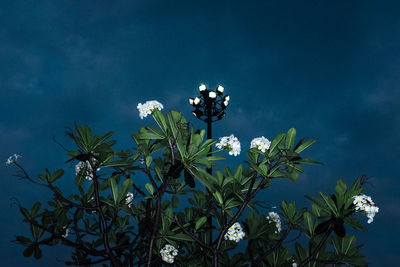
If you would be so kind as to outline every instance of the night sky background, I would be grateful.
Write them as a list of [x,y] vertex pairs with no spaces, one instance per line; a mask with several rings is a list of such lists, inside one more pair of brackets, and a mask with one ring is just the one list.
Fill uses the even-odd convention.
[[[210,89],[222,84],[231,98],[226,118],[214,124],[214,138],[235,133],[242,145],[242,154],[236,158],[228,157],[224,164],[232,167],[245,159],[245,151],[254,137],[264,136],[270,139],[294,126],[300,137],[317,138],[317,143],[304,154],[308,157],[323,162],[324,166],[307,166],[296,183],[285,180],[274,180],[271,187],[259,197],[278,207],[281,200],[296,201],[299,208],[311,206],[303,195],[317,195],[318,191],[332,192],[337,179],[342,177],[348,184],[363,174],[372,177],[365,191],[381,209],[370,226],[365,215],[358,215],[368,232],[358,232],[357,241],[371,266],[398,266],[400,259],[399,239],[400,235],[399,161],[400,155],[400,5],[397,1],[210,1],[0,1],[0,157],[4,162],[14,153],[22,155],[20,162],[34,178],[46,168],[53,171],[62,167],[67,173],[57,184],[71,193],[74,186],[74,165],[63,164],[68,158],[65,152],[52,140],[52,136],[72,150],[72,143],[64,134],[65,126],[73,127],[74,123],[87,124],[98,134],[114,131],[118,150],[135,146],[129,135],[144,125],[153,124],[151,117],[141,120],[136,107],[139,102],[156,99],[164,105],[166,111],[172,109],[180,111],[198,128],[205,128],[204,124],[193,117],[187,99],[198,94],[198,86],[204,82]],[[46,191],[14,176],[16,169],[2,164],[0,198],[2,217],[0,221],[0,266],[64,266],[56,259],[67,260],[70,251],[60,246],[44,250],[44,257],[39,261],[22,257],[23,247],[10,242],[16,235],[28,234],[29,229],[12,198],[16,198],[29,209],[35,201],[48,199],[52,196]]]

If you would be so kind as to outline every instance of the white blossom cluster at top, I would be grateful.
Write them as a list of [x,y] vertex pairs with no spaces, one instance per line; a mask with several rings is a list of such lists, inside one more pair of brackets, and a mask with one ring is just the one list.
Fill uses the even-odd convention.
[[379,212],[379,207],[372,201],[371,197],[364,194],[363,195],[353,196],[354,200],[353,199],[353,203],[355,206],[356,211],[365,212],[367,217],[368,217],[368,221],[366,222],[370,223],[373,222],[373,217],[374,219],[375,214]]
[[144,118],[151,114],[153,110],[157,108],[158,109],[161,111],[163,109],[163,105],[159,102],[155,100],[150,100],[152,101],[147,101],[143,104],[139,103],[137,106],[137,108],[139,111],[139,115],[142,120]]
[[178,250],[173,246],[169,244],[167,244],[161,249],[160,253],[163,261],[167,262],[168,263],[172,263],[174,262],[174,258],[178,255]]
[[[241,146],[239,140],[232,133],[230,136],[226,136],[219,138],[219,142],[216,145],[217,148],[222,149],[226,149],[229,151],[229,155],[233,155],[236,156],[240,154],[241,150]],[[144,103],[144,104],[140,103],[136,106],[139,111],[139,115],[141,119],[146,117],[151,114],[154,109],[159,109],[160,111],[164,108],[162,104],[155,100],[151,100]],[[250,148],[255,148],[259,150],[264,153],[269,149],[271,142],[263,136],[255,138],[251,141]],[[191,104],[198,104],[200,101],[200,99],[196,97],[195,99],[190,99]],[[228,98],[225,100],[227,101],[230,99]]]
[[269,220],[275,223],[275,225],[277,229],[278,230],[274,232],[277,233],[281,232],[281,222],[279,214],[278,214],[274,212],[269,212],[268,216],[266,216],[268,220]]
[[229,240],[233,241],[238,242],[245,236],[245,234],[242,229],[241,225],[237,222],[236,222],[229,228],[227,232],[224,236],[225,240],[229,239]]
[[266,150],[269,149],[271,143],[268,139],[263,136],[261,137],[255,138],[251,141],[250,148],[256,148],[264,153],[265,153]]
[[[239,140],[232,134],[230,136],[226,136],[219,138],[219,142],[216,145],[217,148],[222,149],[226,149],[228,150],[230,155],[232,155],[236,156],[240,154],[241,149]],[[255,148],[259,150],[264,153],[265,153],[265,151],[269,149],[271,143],[268,139],[263,136],[261,137],[255,138],[251,141],[250,148]]]
[[9,165],[16,162],[18,159],[19,158],[22,156],[15,154],[11,156],[7,159],[6,164],[7,165]]
[[217,148],[221,149],[225,149],[229,150],[229,155],[233,155],[236,156],[240,154],[241,148],[239,140],[232,134],[229,136],[227,136],[219,138],[219,142],[216,145]]

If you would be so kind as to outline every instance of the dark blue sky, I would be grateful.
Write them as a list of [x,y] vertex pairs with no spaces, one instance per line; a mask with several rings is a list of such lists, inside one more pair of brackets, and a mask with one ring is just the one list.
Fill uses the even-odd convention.
[[[300,207],[310,205],[302,196],[320,191],[332,191],[338,177],[350,183],[363,173],[373,177],[366,191],[381,208],[367,232],[358,234],[358,242],[366,244],[362,250],[372,266],[396,266],[400,260],[398,243],[400,214],[399,184],[400,132],[400,5],[395,1],[251,1],[146,1],[0,1],[0,110],[3,115],[0,124],[0,157],[5,161],[12,153],[23,155],[21,162],[33,177],[47,168],[54,170],[61,167],[68,172],[59,185],[69,191],[73,189],[74,166],[62,164],[67,158],[62,149],[51,140],[52,136],[72,148],[71,142],[64,136],[64,126],[73,126],[74,119],[81,124],[88,124],[98,135],[114,130],[118,148],[133,147],[130,134],[152,120],[140,120],[136,107],[138,102],[155,99],[164,104],[165,108],[179,110],[198,127],[204,127],[191,116],[187,98],[196,95],[200,82],[212,87],[222,84],[232,97],[225,120],[215,124],[215,137],[233,133],[241,140],[243,150],[247,149],[252,138],[263,135],[269,139],[291,127],[297,128],[299,136],[307,136],[319,140],[306,155],[326,165],[308,167],[296,184],[286,180],[276,181],[261,197],[278,206],[281,200],[296,201]],[[28,230],[11,198],[16,197],[29,208],[35,200],[49,198],[43,190],[13,176],[15,168],[0,168],[2,183],[0,195],[3,218],[0,223],[2,266],[15,266],[62,266],[54,258],[67,259],[68,253],[59,248],[48,250],[41,262],[23,258],[21,247],[9,242],[17,235]],[[229,158],[225,163],[231,166],[246,158],[243,152],[237,159]],[[366,225],[367,217],[359,216]]]

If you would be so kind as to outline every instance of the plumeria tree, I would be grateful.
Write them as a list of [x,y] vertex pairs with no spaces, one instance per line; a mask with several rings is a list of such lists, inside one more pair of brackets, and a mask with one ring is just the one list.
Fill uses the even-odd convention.
[[[286,178],[296,182],[304,164],[318,164],[318,162],[302,157],[301,152],[313,145],[316,141],[303,139],[296,142],[296,130],[292,128],[269,141],[265,136],[254,138],[246,152],[247,160],[234,168],[222,167],[224,149],[234,156],[241,154],[241,145],[237,137],[231,135],[215,140],[204,140],[205,130],[194,130],[192,126],[179,112],[173,111],[162,114],[163,105],[156,101],[148,101],[137,106],[142,120],[150,114],[156,123],[143,127],[131,136],[136,145],[132,150],[115,150],[111,132],[101,136],[92,134],[89,127],[76,125],[74,130],[70,129],[67,133],[77,147],[68,151],[69,162],[75,163],[75,173],[70,171],[66,173],[61,169],[53,171],[48,170],[34,178],[22,166],[18,155],[11,156],[5,163],[19,168],[19,176],[38,186],[51,191],[54,197],[45,205],[38,202],[28,209],[19,204],[20,210],[31,231],[32,237],[17,236],[15,241],[24,246],[23,256],[41,259],[41,247],[61,245],[73,248],[71,258],[64,262],[68,265],[88,266],[98,264],[105,266],[155,266],[164,265],[187,266],[318,266],[346,264],[356,266],[366,266],[355,237],[346,233],[346,228],[364,229],[357,214],[362,213],[368,216],[368,223],[372,222],[378,208],[370,197],[363,194],[364,179],[358,178],[349,186],[339,179],[331,194],[320,192],[318,197],[306,196],[312,202],[309,209],[298,209],[295,202],[289,203],[282,201],[279,212],[273,211],[255,199],[257,195],[269,189],[272,180]],[[76,193],[67,195],[56,185],[60,179],[75,181]],[[293,231],[304,237],[302,242],[285,242]],[[206,222],[210,214],[214,221],[211,230]],[[216,167],[211,175],[206,170],[212,166]],[[214,240],[208,240],[210,231],[214,233]],[[140,177],[146,177],[146,184],[140,183]],[[208,155],[214,145],[218,149]]]

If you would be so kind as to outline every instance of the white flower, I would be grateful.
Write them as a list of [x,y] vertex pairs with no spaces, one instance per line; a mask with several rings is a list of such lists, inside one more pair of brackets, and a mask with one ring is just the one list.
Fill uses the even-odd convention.
[[134,195],[132,194],[134,193],[128,192],[126,196],[126,203],[128,206],[130,208],[133,202]]
[[62,235],[63,238],[67,238],[69,233],[69,228],[68,228],[64,227],[64,230],[66,228],[65,232],[66,233]]
[[279,214],[278,214],[274,212],[269,212],[269,215],[265,217],[271,221],[275,222],[275,225],[277,229],[278,230],[274,232],[276,233],[281,232],[281,222]]
[[[85,178],[90,181],[91,181],[93,176],[92,175],[92,167],[89,161],[84,162],[82,161],[81,161],[77,163],[75,167],[75,172],[77,176],[81,171],[83,168],[87,167],[86,175]],[[95,158],[94,160],[93,158],[94,163],[96,162]],[[101,169],[99,168],[96,170],[98,171]]]
[[292,262],[292,267],[297,267],[297,263],[295,261],[293,264]]
[[265,153],[266,150],[269,149],[271,143],[268,139],[263,136],[261,137],[255,138],[251,141],[250,148],[256,148],[264,153]]
[[206,90],[206,86],[203,84],[202,83],[199,87],[199,90],[202,91]]
[[199,97],[195,97],[193,101],[194,104],[197,105],[199,104],[201,100],[200,99]]
[[157,108],[158,109],[161,111],[163,109],[163,105],[157,101],[155,100],[151,100],[153,101],[147,101],[143,104],[139,103],[137,106],[137,110],[138,109],[140,113],[139,115],[142,120],[144,118],[151,114],[153,110]]
[[220,93],[223,93],[224,91],[224,87],[220,85],[219,85],[217,89]]
[[379,212],[379,207],[372,201],[371,197],[364,194],[363,195],[353,196],[353,203],[355,206],[355,210],[360,212],[364,212],[366,215],[368,219],[367,223],[369,223],[373,222],[373,217],[374,219],[375,214]]
[[245,236],[245,234],[242,229],[241,225],[237,222],[236,222],[229,228],[227,232],[224,236],[225,240],[229,239],[229,240],[233,241],[238,242]]
[[216,96],[216,92],[212,91],[209,92],[209,97],[212,98],[216,98],[217,94]]
[[173,246],[169,244],[166,244],[163,249],[161,249],[160,253],[163,261],[167,262],[168,263],[172,263],[174,262],[174,258],[178,255],[178,250]]
[[241,148],[239,140],[232,134],[229,136],[227,136],[219,138],[219,143],[216,144],[216,147],[220,149],[228,149],[229,151],[229,155],[233,155],[236,156],[240,154]]
[[7,165],[9,165],[16,162],[18,159],[19,158],[22,156],[15,154],[11,156],[7,159],[6,164]]

